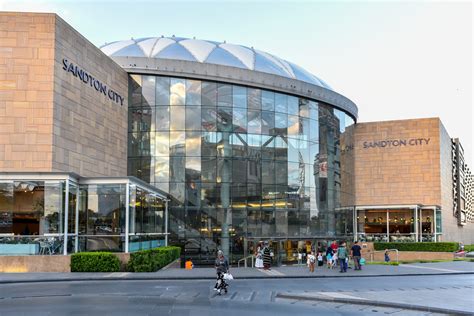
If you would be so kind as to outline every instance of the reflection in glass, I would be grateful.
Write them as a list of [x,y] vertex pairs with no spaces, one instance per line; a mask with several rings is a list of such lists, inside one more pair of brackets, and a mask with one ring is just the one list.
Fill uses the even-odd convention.
[[233,96],[233,105],[234,107],[243,108],[247,108],[247,88],[239,86],[232,86]]
[[156,104],[159,105],[169,105],[170,103],[170,78],[168,77],[156,77]]
[[185,105],[185,81],[184,79],[180,79],[172,78],[170,82],[170,105]]
[[186,129],[185,128],[185,107],[183,106],[172,106],[174,107],[170,107],[170,130],[177,131]]
[[248,98],[248,109],[259,110],[261,110],[261,90],[259,89],[248,88],[247,90]]
[[185,96],[186,101],[186,105],[200,105],[201,103],[201,81],[195,80],[186,80],[186,98]]

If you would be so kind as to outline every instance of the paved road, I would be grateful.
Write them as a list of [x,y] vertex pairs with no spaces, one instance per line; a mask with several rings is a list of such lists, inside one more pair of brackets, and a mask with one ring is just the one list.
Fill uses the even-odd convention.
[[319,279],[281,279],[233,280],[229,294],[221,296],[215,295],[210,281],[204,280],[152,280],[146,281],[132,280],[99,282],[101,281],[0,284],[0,315],[65,315],[69,314],[108,315],[213,315],[221,313],[226,316],[235,315],[312,315],[316,313],[338,315],[420,315],[425,313],[400,309],[324,302],[281,299],[277,297],[278,293],[338,293],[351,293],[355,295],[371,295],[375,298],[381,296],[394,298],[398,301],[406,301],[418,297],[419,305],[434,304],[447,308],[458,307],[465,310],[474,311],[473,301],[474,293],[474,275],[443,275],[438,276],[411,276]]

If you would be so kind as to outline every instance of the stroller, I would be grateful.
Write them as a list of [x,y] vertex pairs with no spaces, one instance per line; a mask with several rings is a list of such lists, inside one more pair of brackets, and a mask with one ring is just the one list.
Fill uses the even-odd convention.
[[222,293],[223,290],[225,294],[227,294],[229,285],[224,277],[226,275],[223,273],[219,273],[218,276],[215,287],[214,288],[217,292],[218,296],[219,295],[223,294]]

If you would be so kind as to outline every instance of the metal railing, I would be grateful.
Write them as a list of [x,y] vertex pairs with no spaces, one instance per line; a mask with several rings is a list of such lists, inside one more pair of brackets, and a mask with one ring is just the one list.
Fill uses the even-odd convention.
[[[376,251],[370,252],[370,257],[372,263],[374,260],[374,254],[377,253],[385,253],[385,250],[379,250],[381,251]],[[395,252],[396,254],[396,261],[398,264],[399,260],[399,253],[398,249],[389,249],[386,251],[391,252]]]
[[250,255],[248,256],[243,258],[239,260],[238,261],[238,267],[240,267],[240,264],[243,260],[244,264],[244,267],[247,268],[248,266],[247,262],[249,258],[250,260],[251,258],[251,267],[254,268],[254,262],[255,256],[254,255]]

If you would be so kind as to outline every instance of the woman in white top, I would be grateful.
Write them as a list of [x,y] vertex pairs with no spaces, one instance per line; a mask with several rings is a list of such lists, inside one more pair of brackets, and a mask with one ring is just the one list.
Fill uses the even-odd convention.
[[255,256],[256,256],[255,265],[256,268],[260,269],[264,267],[263,262],[263,256],[262,251],[260,247],[260,245],[257,249]]

